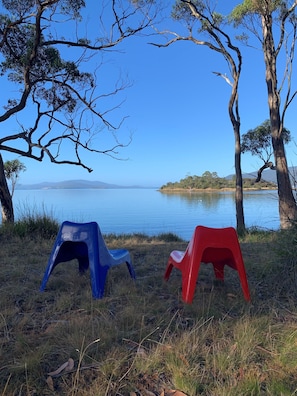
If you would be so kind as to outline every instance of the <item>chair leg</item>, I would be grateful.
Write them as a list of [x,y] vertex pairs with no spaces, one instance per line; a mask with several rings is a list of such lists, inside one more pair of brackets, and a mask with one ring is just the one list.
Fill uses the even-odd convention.
[[[247,302],[251,300],[250,295],[246,274],[243,263],[237,263],[232,261],[232,265],[229,266],[238,272],[239,279],[244,296]],[[214,263],[214,269],[215,275],[218,280],[224,281],[224,264],[220,263]]]
[[201,264],[200,259],[196,262],[192,262],[188,269],[183,271],[182,272],[182,300],[188,304],[191,304],[193,300],[197,283],[200,267]]
[[171,272],[173,268],[173,265],[170,258],[167,263],[167,265],[164,275],[164,279],[167,281],[169,279]]
[[97,267],[100,269],[96,271],[92,265],[90,265],[90,273],[92,290],[92,294],[94,299],[101,299],[104,295],[105,285],[108,271],[109,267],[106,266],[102,267]]
[[45,273],[40,287],[40,291],[44,291],[49,277],[51,273],[52,269],[53,268],[47,268]]
[[133,267],[131,263],[131,262],[126,261],[128,262],[126,262],[129,272],[129,273],[132,279],[136,279],[136,275]]
[[54,249],[53,250],[48,261],[47,267],[43,277],[42,282],[40,287],[40,291],[44,291],[49,278],[56,264],[56,261],[55,263],[59,250],[60,246],[59,246]]
[[245,269],[243,267],[239,267],[238,270],[239,277],[241,285],[245,300],[248,301],[250,301],[251,300],[248,283],[247,280]]

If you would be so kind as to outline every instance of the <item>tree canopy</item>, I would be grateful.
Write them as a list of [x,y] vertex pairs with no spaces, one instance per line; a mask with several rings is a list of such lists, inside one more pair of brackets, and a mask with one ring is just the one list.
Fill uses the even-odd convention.
[[[257,127],[246,132],[242,137],[241,149],[243,153],[250,152],[253,156],[258,156],[264,163],[269,162],[273,154],[273,150],[271,138],[271,133],[270,122],[271,121],[267,120]],[[289,129],[283,128],[282,134],[284,142],[287,144],[291,141],[291,135]]]
[[[122,98],[117,99],[118,95],[130,85],[118,75],[109,87],[102,74],[106,54],[127,38],[137,34],[152,22],[142,12],[138,12],[139,6],[128,1],[95,2],[91,5],[83,0],[53,0],[36,2],[32,0],[3,0],[0,18],[0,78],[9,89],[5,89],[0,105],[0,121],[3,132],[0,137],[0,153],[9,152],[42,162],[46,156],[52,163],[76,165],[82,167],[91,173],[92,169],[86,162],[84,152],[89,152],[117,157],[119,148],[129,144],[130,138],[124,143],[120,142],[117,133],[126,116],[114,117],[115,111],[120,108]],[[1,158],[0,165],[0,198],[4,216],[3,220],[13,221],[13,212],[4,175],[3,162]],[[93,26],[89,23],[88,13],[92,13]]]
[[10,181],[11,183],[11,196],[13,196],[16,184],[21,172],[22,172],[26,170],[26,166],[21,162],[17,159],[13,159],[15,160],[10,160],[5,162],[4,165],[4,171],[6,179]]
[[[113,89],[109,92],[103,92],[101,87],[103,79],[99,77],[103,60],[102,54],[111,49],[125,39],[136,33],[145,26],[144,20],[135,17],[136,7],[131,7],[129,12],[117,1],[113,0],[110,6],[113,13],[113,19],[109,33],[102,37],[98,35],[85,36],[87,30],[81,13],[86,5],[84,1],[62,0],[52,0],[48,2],[38,2],[27,0],[19,2],[6,0],[2,2],[6,10],[0,16],[0,50],[2,57],[0,65],[0,77],[11,83],[12,88],[6,96],[6,103],[2,100],[3,110],[0,114],[0,123],[13,118],[17,126],[11,134],[8,129],[6,134],[0,138],[0,150],[12,152],[41,161],[46,155],[54,163],[67,163],[81,166],[91,171],[81,158],[81,151],[87,150],[102,154],[117,155],[117,148],[123,145],[118,141],[115,132],[124,120],[122,118],[116,123],[110,118],[111,112],[121,104],[116,102],[116,95],[128,86],[128,82],[115,79]],[[101,148],[94,144],[94,137],[105,127],[110,130],[115,142],[111,147]],[[92,11],[98,15],[98,24],[96,28],[99,34],[100,28],[99,21],[104,24],[104,5],[97,4]],[[92,59],[92,69],[88,70],[86,63]],[[104,102],[110,107],[110,97],[114,98],[112,108],[107,108]],[[69,143],[74,150],[62,150]],[[30,112],[30,118],[25,116]]]

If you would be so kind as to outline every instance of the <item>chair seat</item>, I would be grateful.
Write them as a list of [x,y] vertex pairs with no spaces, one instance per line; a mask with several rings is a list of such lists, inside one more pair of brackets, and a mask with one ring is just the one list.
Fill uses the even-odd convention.
[[174,261],[175,260],[178,263],[180,263],[184,257],[185,253],[185,251],[181,251],[175,250],[171,252],[170,255]]
[[125,260],[130,258],[130,256],[129,252],[125,249],[112,249],[108,251],[112,256],[113,258],[118,259],[125,259],[124,262]]

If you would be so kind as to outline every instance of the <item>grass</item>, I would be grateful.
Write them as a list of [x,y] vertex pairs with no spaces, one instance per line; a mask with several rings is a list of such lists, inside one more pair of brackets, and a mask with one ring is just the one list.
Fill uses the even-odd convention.
[[[175,269],[167,283],[162,280],[169,253],[174,249],[184,249],[188,243],[171,234],[149,237],[143,234],[127,235],[106,235],[106,241],[109,248],[125,247],[131,252],[137,277],[135,282],[131,281],[125,264],[109,270],[104,299],[98,300],[92,298],[89,274],[79,275],[76,261],[59,264],[50,278],[45,292],[39,292],[41,281],[54,240],[53,229],[57,230],[57,223],[46,219],[29,222],[23,221],[12,228],[1,227],[0,232],[1,249],[0,254],[0,396],[23,395],[136,396],[173,395],[172,390],[178,389],[188,396],[297,395],[297,300],[296,275],[297,263],[295,230],[271,233],[254,230],[240,241],[252,296],[251,304],[244,301],[236,272],[226,267],[224,286],[214,283],[211,265],[202,265],[193,303],[188,305],[181,302],[181,276]],[[69,366],[52,375],[61,365]]]

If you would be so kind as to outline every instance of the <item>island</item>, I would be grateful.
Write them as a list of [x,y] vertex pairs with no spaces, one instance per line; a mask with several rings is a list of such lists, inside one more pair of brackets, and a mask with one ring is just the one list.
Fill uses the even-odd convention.
[[[221,190],[219,191],[235,190],[236,186],[235,176],[228,178],[222,178],[218,176],[216,172],[204,172],[202,176],[188,176],[182,179],[178,182],[169,182],[159,188],[160,192],[167,192],[190,191],[208,191]],[[254,178],[243,178],[243,189],[247,190],[277,190],[277,184],[269,181],[263,180],[256,182]]]

